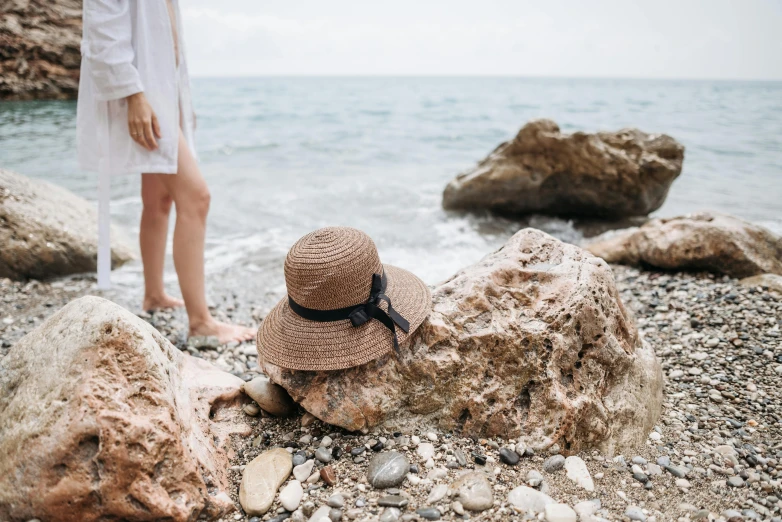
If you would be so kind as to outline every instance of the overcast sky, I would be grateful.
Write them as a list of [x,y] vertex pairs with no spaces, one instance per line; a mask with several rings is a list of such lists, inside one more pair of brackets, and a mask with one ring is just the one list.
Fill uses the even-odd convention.
[[198,76],[296,75],[481,75],[673,78],[782,79],[782,0],[396,0],[389,2],[369,0],[181,0],[191,74]]

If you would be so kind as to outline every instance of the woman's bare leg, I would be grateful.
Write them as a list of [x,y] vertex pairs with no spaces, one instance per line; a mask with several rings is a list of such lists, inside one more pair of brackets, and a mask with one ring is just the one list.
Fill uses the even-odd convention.
[[201,335],[216,336],[222,342],[251,340],[254,336],[255,329],[219,322],[211,316],[206,302],[204,276],[204,253],[206,222],[210,201],[209,190],[197,164],[180,131],[178,171],[176,175],[156,175],[172,195],[176,210],[176,221],[174,233],[173,250],[174,262],[189,319],[190,335]]
[[167,295],[164,289],[164,283],[163,276],[166,245],[170,212],[173,199],[165,186],[156,175],[142,175],[141,193],[143,206],[140,228],[140,247],[143,265],[145,284],[145,293],[143,303],[143,311],[162,308],[180,307],[184,305],[183,301]]

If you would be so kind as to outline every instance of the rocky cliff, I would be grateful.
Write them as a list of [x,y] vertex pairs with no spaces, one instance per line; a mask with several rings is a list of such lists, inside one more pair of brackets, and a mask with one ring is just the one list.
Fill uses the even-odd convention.
[[78,90],[82,25],[81,13],[82,0],[0,0],[0,100],[65,99],[75,98]]

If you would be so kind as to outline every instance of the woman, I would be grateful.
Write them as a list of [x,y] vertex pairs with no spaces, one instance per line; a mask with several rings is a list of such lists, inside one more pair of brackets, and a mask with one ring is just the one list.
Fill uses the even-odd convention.
[[[83,10],[82,66],[78,105],[78,143],[80,163],[84,169],[113,175],[142,173],[141,193],[143,205],[140,230],[140,243],[145,279],[144,310],[185,305],[188,314],[190,335],[216,336],[221,343],[248,340],[254,337],[254,330],[216,321],[210,313],[206,302],[204,280],[204,241],[210,193],[196,161],[193,142],[195,119],[191,107],[189,80],[182,42],[177,0],[85,0]],[[164,292],[163,275],[169,216],[172,202],[176,207],[173,255],[184,303]]]

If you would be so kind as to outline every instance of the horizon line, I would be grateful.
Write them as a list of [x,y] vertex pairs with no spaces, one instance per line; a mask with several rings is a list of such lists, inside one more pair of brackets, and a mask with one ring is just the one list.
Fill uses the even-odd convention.
[[657,77],[635,76],[578,76],[556,75],[524,75],[502,74],[422,74],[392,73],[370,74],[338,73],[323,74],[311,73],[264,73],[260,74],[191,74],[191,78],[216,79],[284,78],[469,78],[484,79],[488,78],[499,79],[571,80],[630,80],[653,81],[693,81],[718,82],[782,83],[782,78],[748,78],[704,77]]

